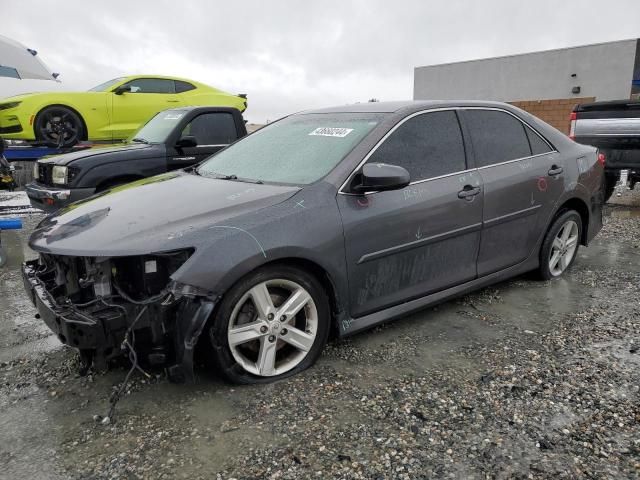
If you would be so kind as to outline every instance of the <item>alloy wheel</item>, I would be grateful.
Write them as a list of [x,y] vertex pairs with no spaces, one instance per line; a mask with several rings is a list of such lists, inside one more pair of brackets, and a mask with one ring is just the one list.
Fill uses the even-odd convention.
[[72,112],[64,108],[49,108],[42,113],[42,117],[38,119],[38,130],[40,134],[40,138],[49,144],[61,147],[73,144],[79,139],[81,128]]
[[259,283],[247,291],[236,304],[229,320],[227,336],[228,344],[234,359],[248,372],[258,376],[273,376],[282,374],[294,368],[301,363],[314,344],[318,328],[318,311],[310,293],[298,283],[283,279],[273,279]]
[[560,229],[553,242],[549,257],[549,270],[553,276],[559,276],[564,272],[571,262],[577,249],[578,244],[579,228],[577,223],[573,220],[568,220]]

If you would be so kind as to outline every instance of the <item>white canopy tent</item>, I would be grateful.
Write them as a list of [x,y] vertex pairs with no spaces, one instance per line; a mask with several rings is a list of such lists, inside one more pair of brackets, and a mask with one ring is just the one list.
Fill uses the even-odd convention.
[[59,74],[51,72],[45,64],[39,59],[35,50],[28,48],[20,43],[6,37],[0,35],[0,77],[6,77],[20,79],[33,79],[56,80]]

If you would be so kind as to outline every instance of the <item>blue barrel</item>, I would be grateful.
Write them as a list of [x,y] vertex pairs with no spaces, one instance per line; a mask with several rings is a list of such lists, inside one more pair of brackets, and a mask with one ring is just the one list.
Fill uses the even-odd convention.
[[0,230],[10,230],[21,229],[22,227],[22,223],[20,219],[16,218],[17,219],[0,219]]

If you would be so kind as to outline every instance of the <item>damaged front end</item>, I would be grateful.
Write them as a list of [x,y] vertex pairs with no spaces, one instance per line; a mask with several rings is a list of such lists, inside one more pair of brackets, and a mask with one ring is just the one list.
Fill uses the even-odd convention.
[[26,262],[23,266],[24,285],[43,320],[64,344],[78,349],[85,366],[93,365],[97,369],[106,369],[110,360],[122,355],[128,347],[135,352],[135,358],[149,365],[162,365],[166,367],[171,380],[180,382],[193,380],[193,356],[196,343],[217,301],[209,292],[173,281],[170,276],[187,260],[194,250],[180,250],[140,256],[114,257],[84,257],[41,254],[38,260]]

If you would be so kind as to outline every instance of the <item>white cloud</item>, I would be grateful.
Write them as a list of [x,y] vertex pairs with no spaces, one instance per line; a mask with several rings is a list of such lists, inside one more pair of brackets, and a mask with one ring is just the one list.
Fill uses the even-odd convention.
[[43,89],[87,89],[110,78],[125,74],[144,73],[176,75],[201,81],[234,93],[249,94],[248,121],[260,122],[302,109],[364,101],[372,97],[388,100],[412,98],[413,68],[417,66],[635,37],[640,35],[636,20],[640,15],[640,1],[618,0],[612,9],[610,3],[590,0],[560,2],[549,0],[518,2],[510,0],[459,1],[389,0],[326,0],[318,3],[287,0],[228,2],[197,1],[184,2],[148,0],[135,2],[118,0],[100,1],[67,0],[55,3],[24,0],[3,4],[3,34],[35,48],[53,71],[60,72],[62,83],[0,79],[0,96]]

